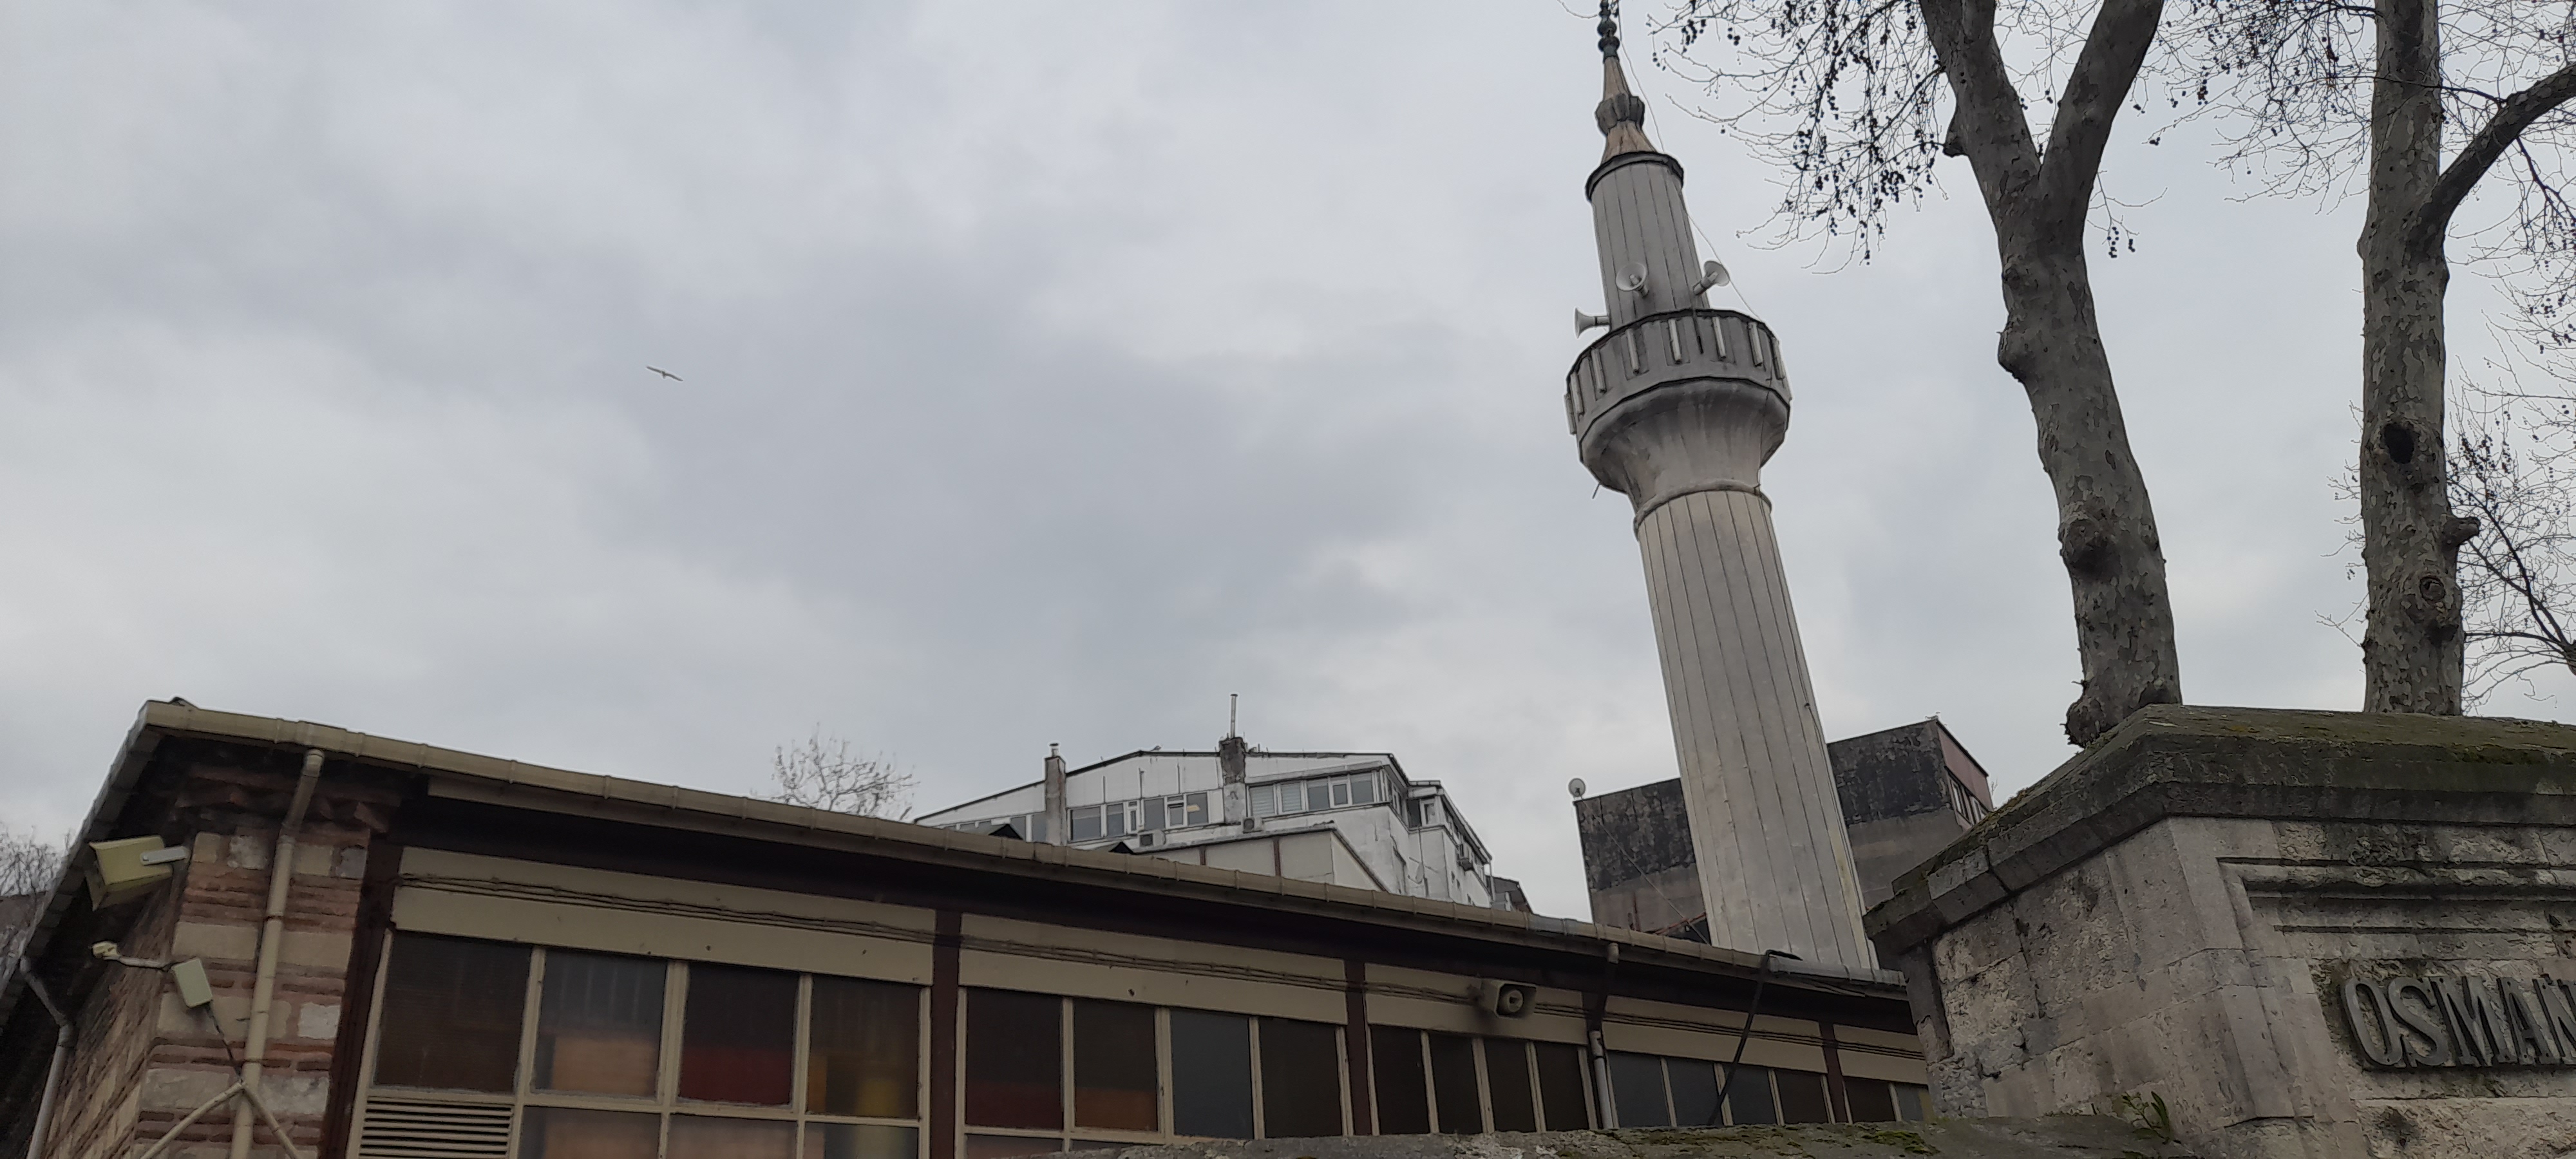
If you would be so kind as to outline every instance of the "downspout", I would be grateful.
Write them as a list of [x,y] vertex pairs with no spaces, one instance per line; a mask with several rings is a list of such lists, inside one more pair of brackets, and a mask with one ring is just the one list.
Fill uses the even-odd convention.
[[33,971],[33,963],[21,957],[20,961],[31,990],[58,1026],[56,1044],[36,1111],[27,1153],[28,1159],[43,1159],[47,1134],[53,1109],[59,1092],[62,1075],[72,1048],[72,1024]]
[[1612,1129],[1619,1125],[1605,1051],[1603,1029],[1612,975],[1619,960],[1619,947],[1615,942],[1605,945],[1605,957],[1600,988],[1595,998],[1587,1004],[1587,1039],[1591,1056],[1598,1124],[1601,1129]]
[[[324,752],[316,747],[305,754],[301,774],[281,825],[271,860],[268,898],[259,945],[254,988],[241,1073],[242,1102],[235,1107],[230,1150],[231,1159],[248,1159],[253,1139],[273,1001],[276,973],[283,935],[283,925],[298,835],[323,765]],[[279,1142],[294,1154],[293,1143],[281,1135]]]

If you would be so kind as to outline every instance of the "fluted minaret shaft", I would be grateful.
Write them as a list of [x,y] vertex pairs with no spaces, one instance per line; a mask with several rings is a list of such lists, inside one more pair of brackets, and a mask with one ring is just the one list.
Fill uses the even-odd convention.
[[1769,328],[1741,312],[1709,310],[1681,190],[1681,166],[1653,148],[1642,130],[1644,103],[1629,91],[1615,54],[1615,27],[1604,15],[1605,95],[1596,115],[1608,145],[1588,184],[1608,301],[1609,331],[1578,359],[1568,379],[1567,412],[1584,462],[1602,483],[1631,497],[1701,882],[1714,944],[1749,951],[1784,950],[1810,961],[1857,967],[1876,965],[1861,928],[1860,893],[1760,470],[1786,434],[1791,394]]

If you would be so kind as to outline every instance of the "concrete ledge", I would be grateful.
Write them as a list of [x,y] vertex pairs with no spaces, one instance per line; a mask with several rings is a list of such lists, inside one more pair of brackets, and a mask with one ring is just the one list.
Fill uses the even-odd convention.
[[2178,706],[2147,708],[2004,806],[1923,866],[1897,879],[1894,896],[1869,912],[1865,923],[1884,960],[1893,961],[1936,934],[2166,817],[2225,817],[2461,825],[2576,825],[2576,726],[2511,719]]
[[1667,1128],[1469,1135],[1400,1135],[1215,1142],[1117,1148],[1068,1153],[1081,1159],[1663,1159],[1804,1156],[1820,1159],[1907,1159],[1928,1154],[1973,1159],[2182,1159],[2192,1154],[2124,1122],[2110,1117],[2062,1115],[2038,1118],[1776,1127]]

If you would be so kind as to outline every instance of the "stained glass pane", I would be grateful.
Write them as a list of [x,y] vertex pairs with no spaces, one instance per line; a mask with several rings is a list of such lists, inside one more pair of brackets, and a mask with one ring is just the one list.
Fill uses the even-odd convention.
[[863,1124],[833,1124],[809,1122],[806,1126],[803,1159],[915,1159],[918,1154],[918,1133],[914,1128]]
[[1159,1063],[1153,1007],[1126,1003],[1076,1000],[1073,1007],[1075,1088],[1074,1113],[1076,1126],[1141,1131],[1160,1130]]
[[708,1116],[674,1115],[670,1124],[667,1159],[791,1159],[794,1151],[796,1126],[792,1121],[725,1118]]
[[523,1159],[655,1159],[659,1151],[660,1116],[655,1114],[529,1106],[522,1113],[518,1154]]
[[982,1126],[1050,1129],[1061,1128],[1063,1119],[1061,998],[978,988],[967,993],[965,1121]]

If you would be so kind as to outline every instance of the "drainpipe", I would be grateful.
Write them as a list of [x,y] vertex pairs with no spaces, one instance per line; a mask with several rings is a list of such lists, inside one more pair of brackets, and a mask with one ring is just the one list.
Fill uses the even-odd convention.
[[[268,897],[258,952],[254,989],[241,1074],[242,1103],[235,1107],[230,1153],[231,1159],[247,1159],[251,1148],[268,1037],[278,959],[283,938],[283,922],[293,870],[297,838],[325,759],[322,749],[308,749],[297,785],[281,825],[271,861]],[[293,1143],[281,1135],[280,1142],[293,1154]]]
[[1607,1130],[1619,1126],[1604,1044],[1603,1030],[1612,977],[1619,960],[1619,945],[1614,942],[1605,945],[1605,956],[1600,989],[1596,1000],[1587,1003],[1587,1038],[1591,1056],[1599,1127]]
[[62,1075],[72,1048],[72,1024],[33,971],[33,963],[22,956],[20,961],[31,990],[58,1026],[56,1044],[36,1111],[27,1154],[29,1159],[43,1159],[47,1134]]

